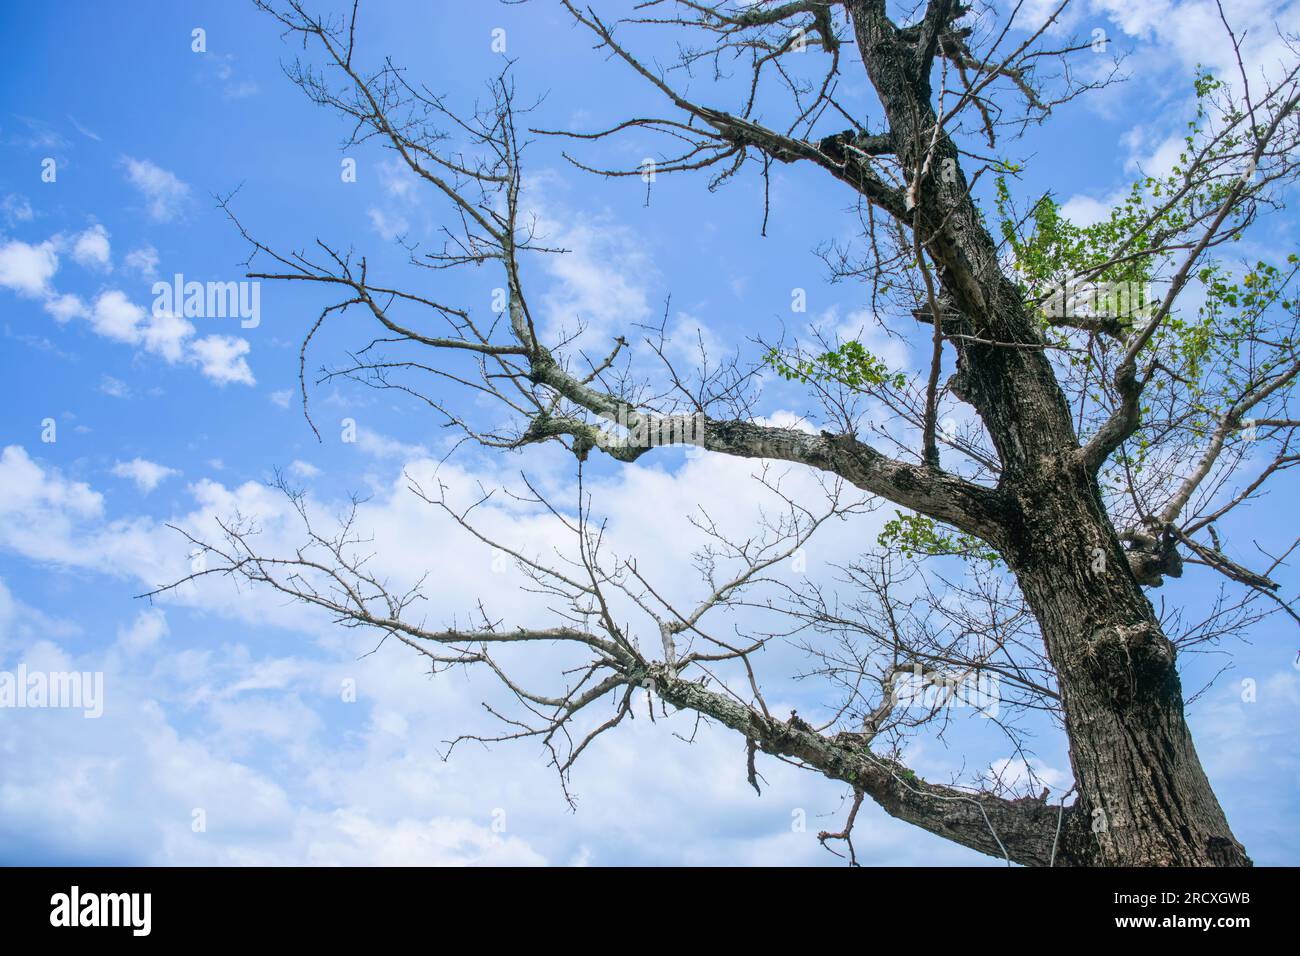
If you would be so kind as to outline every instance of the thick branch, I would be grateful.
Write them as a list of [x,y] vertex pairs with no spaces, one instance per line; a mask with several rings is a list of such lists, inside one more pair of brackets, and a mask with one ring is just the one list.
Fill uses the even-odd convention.
[[704,714],[741,733],[767,754],[799,760],[833,779],[841,780],[866,794],[892,816],[979,852],[1025,865],[1044,866],[1051,865],[1059,812],[1034,799],[1008,801],[989,794],[975,794],[924,781],[899,762],[875,755],[855,734],[839,734],[829,738],[817,733],[797,718],[786,721],[776,720],[700,684],[655,673],[655,687],[660,697],[677,707]]

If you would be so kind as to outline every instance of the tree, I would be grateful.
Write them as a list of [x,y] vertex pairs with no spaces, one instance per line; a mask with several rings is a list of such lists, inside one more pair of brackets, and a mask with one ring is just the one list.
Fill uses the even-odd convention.
[[[257,3],[325,65],[293,64],[289,78],[351,125],[349,146],[376,139],[447,203],[450,214],[441,249],[411,252],[412,264],[434,270],[488,266],[501,276],[500,314],[483,315],[373,277],[366,261],[318,241],[315,252],[277,253],[233,219],[261,263],[249,278],[314,284],[336,294],[303,340],[303,404],[310,421],[304,354],[321,325],[356,309],[377,323],[377,337],[327,374],[413,395],[472,441],[503,452],[558,441],[578,460],[577,508],[567,512],[529,489],[574,535],[570,560],[550,563],[506,542],[492,542],[561,603],[556,620],[431,629],[408,613],[419,592],[395,593],[367,570],[359,529],[319,532],[301,494],[285,486],[303,516],[305,545],[292,556],[261,555],[246,523],[223,522],[219,541],[191,538],[208,556],[201,575],[226,574],[278,590],[417,649],[434,668],[488,668],[518,701],[497,739],[543,739],[563,779],[589,742],[629,716],[644,687],[658,703],[728,726],[744,739],[755,789],[757,753],[793,761],[847,784],[854,798],[845,830],[820,836],[848,842],[862,800],[954,842],[1024,865],[1250,865],[1202,769],[1185,718],[1178,650],[1235,633],[1269,613],[1300,619],[1272,576],[1297,543],[1250,569],[1228,555],[1229,517],[1297,461],[1288,397],[1299,370],[1295,256],[1238,267],[1223,252],[1281,198],[1296,174],[1298,61],[1253,77],[1224,16],[1225,39],[1238,49],[1239,77],[1196,76],[1198,112],[1171,173],[1142,177],[1109,216],[1089,227],[1071,223],[1051,195],[1021,196],[1019,163],[997,157],[1027,125],[1054,122],[1063,104],[1117,77],[1077,69],[1093,42],[1053,42],[1065,1],[1040,24],[1024,25],[1024,11],[933,0],[914,10],[882,0],[795,0],[761,3],[648,0],[617,23],[571,0],[560,5],[616,68],[631,70],[663,96],[665,117],[630,117],[607,130],[531,130],[588,145],[632,132],[657,134],[671,149],[652,168],[606,168],[574,156],[575,166],[602,177],[707,173],[716,186],[752,167],[766,180],[775,162],[833,177],[855,203],[861,242],[821,248],[833,278],[861,281],[882,328],[927,345],[928,367],[892,370],[860,341],[762,339],[755,356],[678,374],[659,330],[646,339],[661,368],[633,371],[626,337],[591,357],[567,341],[544,341],[528,305],[530,263],[551,250],[526,213],[518,96],[508,70],[490,82],[491,103],[465,115],[389,61],[367,69],[355,58],[358,12],[337,22],[311,14],[298,0]],[[670,604],[629,558],[608,558],[582,475],[595,455],[624,463],[686,441],[714,454],[766,461],[759,478],[783,510],[749,539],[734,541],[702,517],[704,597],[692,608]],[[989,674],[998,676],[1012,710],[1053,714],[1070,742],[1074,802],[921,780],[901,759],[906,735],[945,716],[945,694]],[[832,593],[786,585],[775,572],[828,519],[852,519],[886,501],[898,514]],[[798,634],[831,696],[823,725],[770,714],[761,689],[762,648]],[[1204,622],[1157,614],[1147,594],[1191,563],[1220,573],[1230,586]],[[821,405],[819,428],[781,427],[760,420],[760,382],[774,373],[804,384]],[[503,658],[523,649],[554,657],[562,691],[538,692],[511,678]],[[704,626],[720,609],[744,605],[776,619],[769,632],[726,641]],[[786,492],[771,462],[789,463],[825,476],[825,501],[816,507]],[[900,704],[901,682],[943,668],[947,689],[918,712]],[[429,392],[430,381],[457,384],[496,403],[494,424]],[[879,101],[879,117],[851,116],[836,91],[864,74]],[[671,70],[636,52],[638,42],[667,32],[678,46]],[[471,510],[453,508],[441,488],[413,490],[480,538]],[[863,423],[866,401],[893,412],[886,425]],[[622,605],[638,608],[653,637],[623,622]],[[716,100],[685,91],[699,73]],[[1011,717],[997,724],[1017,740]]]

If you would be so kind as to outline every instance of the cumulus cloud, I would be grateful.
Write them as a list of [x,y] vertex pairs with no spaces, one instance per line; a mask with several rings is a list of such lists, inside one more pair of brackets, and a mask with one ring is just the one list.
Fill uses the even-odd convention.
[[[1063,36],[1099,30],[1107,34],[1109,53],[1132,52],[1123,65],[1131,80],[1114,93],[1140,87],[1139,97],[1148,103],[1139,123],[1120,139],[1125,149],[1125,179],[1132,181],[1140,173],[1160,177],[1169,174],[1185,146],[1186,125],[1194,110],[1191,83],[1194,70],[1206,69],[1239,95],[1241,75],[1232,41],[1225,29],[1216,0],[1093,0],[1071,6],[1052,29]],[[1300,1],[1238,0],[1222,9],[1234,31],[1244,67],[1258,97],[1261,83],[1278,78],[1283,67],[1294,59],[1285,39],[1300,31]],[[1115,187],[1072,196],[1063,204],[1066,216],[1084,226],[1101,221],[1128,193],[1129,181]],[[1057,4],[1049,0],[1037,0],[1024,6],[1016,20],[1024,26],[1045,22]],[[1109,94],[1103,93],[1090,103],[1108,113],[1115,105]],[[1099,56],[1082,61],[1093,70],[1108,66],[1109,57]]]
[[363,426],[356,429],[356,446],[367,455],[381,459],[415,459],[425,456],[428,452],[424,447],[405,443]]
[[[815,816],[836,811],[840,799],[834,784],[773,762],[763,765],[768,803],[756,801],[739,764],[735,774],[718,770],[734,758],[735,739],[722,728],[700,728],[693,747],[681,742],[694,731],[689,714],[636,723],[616,742],[591,747],[574,782],[583,811],[571,814],[548,767],[529,747],[458,751],[446,764],[429,745],[455,730],[493,730],[477,703],[501,692],[489,675],[430,683],[416,660],[392,647],[372,655],[373,641],[265,592],[229,589],[214,577],[163,596],[167,617],[131,614],[102,658],[71,662],[57,646],[27,647],[25,659],[105,669],[108,707],[93,729],[50,721],[36,734],[0,725],[0,747],[6,748],[7,813],[0,825],[0,849],[23,833],[40,834],[39,855],[165,863],[549,863],[647,861],[831,862],[810,834],[790,827],[792,806]],[[409,493],[409,480],[446,481],[466,501],[516,467],[471,471],[424,459],[392,461],[392,480],[361,506],[358,527],[373,539],[374,573],[400,586],[429,571],[430,618],[448,622],[472,606],[490,578],[493,610],[513,622],[544,619],[547,600],[519,588],[525,579],[511,568],[494,575],[491,550],[453,532],[445,518]],[[184,540],[155,519],[106,515],[101,495],[13,447],[0,458],[0,548],[29,558],[155,585],[192,571]],[[651,466],[626,468],[592,486],[602,501],[614,502],[609,532],[620,548],[634,546],[668,593],[679,594],[693,575],[681,557],[688,516],[703,488],[720,523],[747,519],[734,481],[746,482],[754,463],[710,457],[691,461],[676,475]],[[166,521],[211,536],[214,517],[240,513],[257,521],[268,550],[285,550],[297,540],[297,518],[281,496],[254,482],[232,487],[204,479],[190,487],[195,509]],[[506,498],[480,510],[490,532],[538,553],[565,546],[570,535],[554,517]],[[274,656],[239,643],[193,642],[179,622],[199,611],[217,621],[239,619],[238,635],[255,635],[269,623],[311,635],[294,657]],[[864,810],[873,827],[861,847],[897,860],[974,859],[971,855]],[[539,684],[554,679],[554,660],[529,656],[518,672]],[[357,707],[338,718],[339,688],[346,679],[357,689]],[[339,503],[308,498],[310,510],[326,522]],[[206,812],[207,831],[196,836],[189,823],[194,807]],[[274,754],[273,773],[255,759],[265,746]],[[41,760],[31,738],[59,756]],[[144,653],[166,640],[168,655]],[[59,780],[87,781],[82,789],[60,785]]]
[[100,335],[127,344],[139,346],[173,364],[185,361],[199,366],[204,375],[218,384],[234,382],[253,385],[252,374],[244,358],[250,347],[245,340],[227,336],[209,336],[194,340],[195,326],[186,319],[167,311],[148,311],[132,301],[121,290],[108,290],[97,298],[89,315],[91,326]]
[[554,281],[542,298],[550,333],[555,334],[561,328],[574,329],[581,323],[594,338],[605,339],[612,328],[627,328],[650,317],[648,284],[653,274],[651,260],[634,231],[607,216],[571,213],[547,215],[543,209],[538,228],[550,243],[569,251],[545,258],[546,269]]
[[151,492],[167,477],[180,474],[179,470],[168,467],[138,457],[126,462],[117,462],[112,469],[112,475],[133,481],[142,493],[147,494]]
[[28,298],[44,297],[50,293],[49,283],[58,268],[58,258],[53,241],[48,241],[33,245],[17,240],[12,240],[0,247],[0,285]]
[[1123,198],[1124,192],[1119,191],[1105,198],[1100,199],[1082,194],[1072,196],[1062,204],[1061,211],[1065,218],[1080,226],[1090,226],[1107,219],[1112,208]]
[[44,309],[52,315],[60,324],[65,323],[75,318],[84,318],[89,317],[90,311],[86,304],[78,296],[71,294],[52,295],[43,305]]
[[95,332],[105,337],[127,344],[138,344],[142,337],[141,327],[145,321],[148,314],[142,307],[134,303],[120,290],[110,290],[101,294],[96,300],[89,316],[91,325]]
[[479,865],[496,866],[543,866],[547,861],[521,839],[494,833],[489,826],[464,819],[435,818],[429,820],[401,819],[391,822],[375,821],[356,809],[340,809],[326,816],[310,815],[299,824],[311,832],[303,835],[307,841],[307,862],[312,865],[447,866]]
[[[1236,83],[1239,78],[1234,49],[1220,19],[1219,6],[1212,0],[1146,0],[1139,4],[1126,0],[1092,0],[1091,5],[1096,13],[1105,15],[1129,37],[1156,44],[1172,54],[1185,73],[1199,66],[1208,67],[1228,83]],[[1287,59],[1286,37],[1300,29],[1300,3],[1265,0],[1237,0],[1223,9],[1237,36],[1249,75],[1256,76],[1261,72],[1276,76],[1280,65]]]
[[72,257],[81,266],[108,272],[111,268],[111,247],[108,231],[100,224],[94,224],[73,239]]
[[246,358],[251,348],[247,340],[238,337],[222,335],[209,335],[192,342],[191,350],[197,360],[204,375],[221,385],[234,383],[254,386],[255,380]]
[[620,222],[610,213],[569,206],[559,179],[544,174],[534,178],[523,198],[523,217],[531,223],[540,245],[566,250],[543,258],[542,263],[551,281],[539,297],[543,330],[548,337],[556,337],[562,329],[572,333],[581,325],[585,330],[578,342],[606,342],[615,327],[621,331],[651,316],[649,287],[657,272],[636,230]]
[[[161,356],[168,362],[174,364],[181,361],[187,354],[187,346],[191,357],[197,357],[201,365],[204,357],[198,348],[198,343],[189,342],[195,331],[194,325],[187,320],[169,312],[155,312],[151,312],[147,321],[140,330],[140,340],[147,351]],[[215,378],[204,366],[203,371],[211,378]]]
[[[233,336],[212,334],[198,338],[194,324],[173,312],[159,309],[146,310],[120,289],[104,289],[89,305],[77,294],[58,292],[51,283],[59,267],[59,251],[70,246],[74,260],[85,266],[105,270],[111,268],[111,252],[108,231],[96,224],[70,240],[59,235],[37,245],[13,239],[0,247],[0,285],[26,298],[40,299],[42,307],[62,325],[74,319],[85,319],[96,334],[120,343],[137,347],[172,364],[196,365],[205,376],[218,385],[235,384],[253,385],[256,381],[246,358],[252,349],[247,340]],[[131,253],[128,264],[138,271],[155,268],[158,259],[151,247]]]
[[138,190],[146,201],[149,216],[158,222],[170,222],[182,214],[188,207],[190,200],[190,187],[171,172],[150,161],[126,157],[123,162],[128,181]]
[[[459,750],[445,763],[430,745],[452,732],[493,730],[477,704],[495,693],[491,680],[469,673],[434,679],[404,649],[374,643],[270,592],[232,589],[215,576],[162,597],[166,616],[131,611],[103,656],[83,662],[106,670],[109,705],[97,727],[0,723],[8,789],[0,853],[24,832],[41,834],[41,853],[158,863],[711,863],[836,863],[816,842],[815,832],[843,822],[843,788],[812,774],[759,758],[766,785],[761,800],[748,787],[733,733],[703,725],[689,747],[680,739],[697,731],[688,713],[632,723],[593,744],[575,770],[579,813],[570,813],[549,770],[531,747]],[[160,519],[106,514],[102,495],[17,447],[0,454],[0,548],[28,559],[126,577],[133,588],[176,579],[192,570],[185,543],[166,522],[211,538],[214,518],[238,513],[255,521],[268,553],[288,553],[298,539],[297,517],[282,497],[256,481],[234,486],[204,479],[191,486],[192,510]],[[464,536],[408,490],[412,479],[431,489],[444,481],[455,504],[469,504],[487,487],[511,481],[516,461],[470,467],[399,457],[357,510],[357,527],[377,578],[401,588],[428,572],[422,616],[430,626],[459,621],[481,595],[504,625],[549,620],[546,597],[526,593],[514,568],[494,569],[491,550]],[[765,500],[751,476],[760,463],[707,455],[666,466],[663,458],[589,476],[588,490],[605,514],[608,547],[638,557],[638,569],[679,606],[688,606],[701,585],[684,557],[694,540],[690,517],[700,506],[726,531],[749,527]],[[1259,704],[1241,704],[1232,691],[1198,718],[1219,728],[1206,736],[1208,765],[1219,780],[1245,766],[1231,757],[1237,726],[1253,726],[1264,754],[1263,717],[1275,736],[1288,733],[1300,682],[1288,674],[1260,681]],[[868,804],[860,815],[858,855],[874,863],[980,863],[988,860],[895,821]],[[474,512],[486,532],[533,555],[554,555],[571,537],[551,515],[503,496]],[[808,551],[810,575],[847,560],[879,530],[879,512],[828,530]],[[1058,790],[1069,785],[1068,772],[1035,758],[990,759],[988,772],[1011,784],[1036,779]],[[539,688],[556,678],[554,658],[526,654],[511,663],[515,676]],[[768,698],[774,712],[815,713],[818,703],[778,684]],[[908,755],[920,771],[941,780],[952,767],[952,755],[933,750]],[[764,668],[795,671],[803,660],[795,648],[772,644],[764,656]],[[74,664],[59,647],[38,645],[39,636],[22,640],[24,659]],[[558,487],[564,476],[538,449],[529,464],[541,487]],[[817,493],[815,476],[794,469],[784,488],[802,501]],[[308,495],[303,503],[325,528],[343,503]],[[206,810],[207,831],[196,835],[189,825],[194,807]],[[355,703],[339,707],[343,682],[355,690]],[[0,633],[9,613],[0,590]],[[808,820],[801,832],[790,821],[801,812]],[[165,641],[167,655],[147,653]]]
[[36,560],[63,560],[75,557],[74,539],[81,527],[99,518],[103,510],[103,497],[86,483],[67,479],[57,470],[48,470],[32,460],[21,446],[8,446],[0,456],[0,541],[7,547]]

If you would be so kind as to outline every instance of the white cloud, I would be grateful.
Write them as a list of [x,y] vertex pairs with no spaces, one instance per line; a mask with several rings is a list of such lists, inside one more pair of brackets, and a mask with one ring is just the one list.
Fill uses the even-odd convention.
[[149,649],[158,643],[160,639],[168,634],[169,629],[165,613],[162,608],[150,608],[140,612],[129,627],[119,629],[117,637],[119,644],[129,651],[136,652]]
[[0,203],[0,210],[4,215],[6,220],[11,226],[20,223],[30,222],[34,217],[34,211],[26,197],[19,194],[7,194]]
[[411,227],[407,219],[399,214],[389,214],[375,207],[371,207],[367,211],[373,230],[386,240],[391,240],[409,232]]
[[421,181],[404,161],[389,158],[381,161],[378,166],[380,183],[385,192],[390,196],[401,199],[408,199],[412,197],[415,188]]
[[287,389],[282,390],[277,390],[270,393],[269,397],[272,402],[279,407],[288,409],[292,392]]
[[1072,775],[1053,768],[1034,757],[1027,761],[1020,757],[1008,757],[993,761],[985,775],[991,784],[999,784],[1008,790],[1019,793],[1046,786],[1059,794],[1072,783]]
[[167,477],[181,473],[177,470],[138,457],[128,462],[117,462],[112,469],[112,475],[132,480],[143,494],[149,494]]
[[103,393],[111,397],[120,398],[124,398],[130,396],[130,388],[125,382],[108,375],[103,375],[98,389]]
[[222,86],[222,97],[227,100],[236,100],[245,98],[256,94],[259,90],[258,86],[254,81],[243,79],[235,79],[235,68],[236,58],[231,54],[217,54],[213,53],[204,58],[212,64],[216,76]]
[[185,211],[189,203],[190,187],[169,171],[148,160],[140,160],[128,157],[123,160],[129,182],[141,192],[148,204],[147,208],[150,216],[160,222],[172,221]]
[[405,819],[389,824],[376,823],[355,810],[337,810],[324,820],[312,819],[313,829],[319,828],[310,843],[307,862],[313,865],[446,866],[466,865],[507,866],[538,866],[547,861],[519,838],[495,834],[486,826],[463,819],[437,818],[425,821]]
[[60,323],[65,323],[74,318],[85,318],[90,315],[90,311],[86,305],[78,296],[71,294],[54,295],[44,303],[43,308],[52,315]]
[[87,138],[97,142],[102,141],[102,137],[83,125],[74,117],[69,114],[68,118],[76,130],[81,134]]
[[320,469],[310,463],[300,460],[294,460],[289,467],[289,471],[296,476],[306,479],[314,478],[320,474]]
[[47,123],[43,121],[24,116],[16,116],[28,132],[16,134],[10,141],[11,144],[20,145],[29,149],[40,149],[58,151],[65,150],[68,146],[68,141],[64,136]]
[[407,444],[364,427],[357,427],[356,444],[359,449],[370,456],[381,459],[413,459],[423,457],[429,453],[423,446]]
[[156,278],[158,274],[159,257],[155,248],[151,244],[129,251],[123,262],[127,268],[139,273],[142,277],[150,279]]
[[[1123,135],[1120,141],[1127,153],[1124,165],[1125,173],[1134,179],[1141,175],[1163,178],[1169,176],[1187,148],[1186,139],[1186,130],[1181,128],[1170,132],[1168,127],[1159,126],[1146,122],[1139,122]],[[1115,193],[1109,201],[1113,205],[1122,200],[1128,189],[1123,187]]]
[[[199,365],[206,375],[222,384],[230,380],[251,383],[251,374],[241,356],[250,349],[244,340],[230,339],[218,345],[208,342],[191,342],[196,328],[186,320],[168,313],[149,313],[117,288],[101,292],[90,307],[77,294],[57,292],[50,283],[60,264],[56,250],[67,241],[57,236],[36,246],[16,240],[0,247],[0,285],[26,297],[43,299],[42,307],[62,325],[76,318],[86,319],[95,333],[123,344],[141,347],[173,364],[184,361]],[[108,270],[111,259],[108,232],[98,224],[82,232],[72,243],[72,257],[84,266]]]
[[83,636],[82,629],[72,622],[44,614],[36,608],[26,605],[15,598],[4,580],[0,578],[0,659],[7,659],[13,651],[35,644],[39,640],[56,640]]
[[1079,226],[1089,226],[1105,220],[1116,202],[1121,198],[1120,193],[1105,199],[1098,199],[1080,194],[1071,197],[1061,206],[1061,214],[1070,221]]
[[554,281],[542,296],[548,335],[554,335],[562,328],[573,330],[581,323],[591,338],[603,343],[615,329],[624,330],[648,319],[651,313],[647,286],[655,273],[650,258],[635,232],[607,216],[539,210],[538,230],[546,244],[565,248],[567,252],[545,257],[545,268]]
[[[1239,94],[1241,75],[1233,45],[1224,27],[1216,0],[1094,0],[1072,6],[1053,32],[1088,36],[1096,28],[1108,33],[1109,53],[1130,53],[1122,67],[1130,81],[1102,92],[1087,101],[1112,119],[1122,111],[1139,122],[1120,140],[1127,151],[1124,167],[1126,178],[1133,180],[1139,171],[1158,177],[1168,174],[1185,146],[1186,126],[1194,111],[1191,82],[1194,70],[1205,67]],[[1223,4],[1223,12],[1236,33],[1246,73],[1257,97],[1269,78],[1276,79],[1282,65],[1294,62],[1294,54],[1287,49],[1285,37],[1300,33],[1300,3],[1295,0],[1236,0]],[[1074,222],[1085,225],[1101,221],[1128,192],[1129,181],[1116,189],[1073,196],[1064,205],[1064,211]],[[1025,29],[1044,21],[1054,0],[1036,0],[1022,8],[1018,23]],[[1085,57],[1075,67],[1108,68],[1109,56]],[[1136,115],[1124,105],[1139,103]]]
[[[23,447],[14,445],[0,452],[0,547],[24,556],[30,560],[136,579],[151,584],[182,575],[188,566],[188,550],[161,524],[145,517],[111,521],[104,520],[104,496],[85,483],[66,476],[59,468],[32,459]],[[258,485],[251,483],[240,489],[242,498],[208,493],[210,483],[200,482],[193,487],[202,512],[229,514],[231,509],[270,514],[277,502]]]
[[[252,375],[243,356],[250,350],[246,340],[215,336],[194,341],[195,328],[189,321],[169,313],[149,313],[119,289],[104,290],[89,306],[76,294],[58,292],[49,283],[59,268],[57,249],[67,241],[57,236],[36,246],[16,240],[0,247],[0,285],[26,297],[43,299],[42,307],[62,325],[78,317],[87,320],[94,333],[159,356],[172,365],[181,362],[198,365],[205,375],[222,385],[232,381],[252,385]],[[72,256],[77,262],[95,268],[108,269],[111,257],[108,232],[98,224],[82,232],[72,243]]]
[[78,544],[73,541],[82,526],[101,517],[103,510],[103,497],[86,483],[65,479],[57,469],[47,469],[32,460],[21,446],[8,446],[0,454],[0,544],[37,561],[76,561]]
[[[1232,45],[1220,18],[1218,5],[1212,0],[1145,0],[1141,4],[1127,0],[1092,0],[1093,10],[1110,18],[1128,37],[1159,45],[1173,54],[1186,74],[1198,66],[1207,66],[1218,76],[1233,85],[1239,83],[1239,73]],[[1276,75],[1280,64],[1290,59],[1284,39],[1300,30],[1300,3],[1274,0],[1235,0],[1224,6],[1224,11],[1239,40],[1248,75],[1256,82],[1260,72]]]
[[90,318],[91,326],[98,334],[126,344],[138,344],[142,339],[141,325],[147,317],[146,311],[141,307],[131,302],[121,290],[110,290],[103,293],[96,299]]
[[[1140,176],[1163,178],[1170,175],[1182,152],[1186,149],[1185,131],[1161,137],[1149,124],[1139,124],[1131,129],[1121,140],[1128,153],[1124,166],[1125,173],[1134,181]],[[1074,194],[1062,204],[1061,213],[1077,226],[1089,226],[1108,219],[1112,210],[1120,205],[1130,194],[1131,188],[1128,182],[1098,198],[1085,194]]]
[[[186,357],[187,345],[195,332],[195,326],[187,320],[169,312],[156,311],[151,313],[147,322],[141,330],[141,340],[146,350],[163,357],[167,362],[174,364]],[[201,363],[203,357],[198,354],[198,341],[188,346]],[[204,367],[204,372],[208,375],[208,369]]]
[[[431,744],[455,733],[499,730],[477,704],[501,692],[489,675],[443,675],[432,683],[414,655],[387,644],[375,655],[373,637],[331,626],[320,615],[264,590],[236,590],[216,575],[167,595],[166,655],[141,653],[161,623],[131,614],[105,656],[84,666],[105,669],[109,701],[103,720],[43,724],[39,734],[0,722],[0,749],[6,753],[6,812],[0,818],[0,854],[15,832],[38,833],[63,856],[195,864],[651,862],[836,863],[815,841],[821,821],[843,821],[843,787],[763,757],[764,798],[749,790],[734,735],[724,728],[701,726],[691,747],[681,741],[697,730],[689,713],[632,722],[590,747],[574,774],[580,812],[570,813],[551,771],[529,746],[460,749],[445,763]],[[444,515],[413,497],[400,470],[431,488],[442,478],[457,500],[472,501],[479,486],[509,482],[519,464],[511,459],[474,471],[425,459],[395,463],[358,512],[356,529],[376,556],[369,571],[399,589],[428,570],[427,624],[449,623],[483,596],[507,623],[549,619],[545,596],[525,592],[513,567],[494,575],[490,550],[457,534]],[[12,448],[0,460],[0,546],[35,560],[114,575],[152,586],[190,572],[186,541],[158,520],[105,515],[96,493]],[[751,526],[760,499],[750,492],[757,463],[706,455],[666,471],[662,460],[591,477],[593,499],[609,504],[608,544],[614,551],[635,555],[665,595],[684,604],[703,587],[682,554],[697,534],[687,517],[701,503],[722,529]],[[189,487],[195,509],[167,521],[210,537],[214,518],[238,513],[256,521],[265,550],[282,554],[298,542],[298,520],[282,496],[255,482],[229,487],[205,479]],[[868,859],[895,862],[978,862],[981,858],[863,807],[858,851]],[[571,536],[551,516],[503,496],[475,512],[487,532],[539,555],[567,546]],[[851,555],[879,524],[867,517],[809,552],[809,568]],[[251,642],[268,624],[309,634],[293,657],[258,653]],[[557,679],[555,655],[524,655],[510,665],[518,678],[541,688]],[[218,642],[179,623],[200,611],[232,639]],[[529,470],[546,486],[565,481],[539,448]],[[784,486],[789,493],[816,493],[814,476],[797,470]],[[326,526],[341,504],[308,497],[305,504]],[[764,666],[802,661],[791,649],[771,646]],[[341,680],[353,680],[360,697],[338,714]],[[196,836],[189,827],[194,806],[207,810],[208,831]],[[807,808],[808,832],[791,832],[791,808]],[[28,660],[54,660],[57,648],[28,649]],[[768,698],[775,713],[792,702],[779,690]]]
[[818,317],[817,323],[830,338],[839,341],[858,341],[889,368],[894,371],[901,371],[911,366],[908,343],[899,336],[889,334],[873,316],[871,312],[865,309],[850,311],[841,320],[839,306],[832,306]]
[[92,268],[102,271],[109,271],[111,267],[111,249],[108,231],[100,224],[94,224],[79,235],[73,240],[72,256],[75,261],[84,267]]
[[192,345],[192,351],[205,375],[219,384],[236,383],[254,386],[255,380],[245,357],[251,349],[246,339],[222,335],[209,335],[195,341]]
[[233,336],[213,335],[195,338],[197,330],[193,323],[171,312],[149,311],[134,302],[120,289],[110,289],[100,293],[90,308],[77,296],[70,294],[57,295],[50,289],[43,307],[62,324],[74,318],[86,318],[94,332],[115,341],[140,348],[174,365],[182,363],[197,366],[204,375],[218,385],[234,383],[252,385],[256,383],[246,358],[252,349],[247,340]]
[[50,293],[49,282],[58,269],[58,259],[53,242],[47,241],[35,246],[15,239],[0,247],[0,285],[28,297],[44,297]]

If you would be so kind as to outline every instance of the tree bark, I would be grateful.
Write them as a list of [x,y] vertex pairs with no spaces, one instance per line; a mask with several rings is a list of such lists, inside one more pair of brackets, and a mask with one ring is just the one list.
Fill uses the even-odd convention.
[[1069,461],[1062,468],[1019,479],[1010,498],[1006,540],[999,543],[1039,623],[1060,687],[1073,771],[1081,797],[1062,838],[1058,862],[1079,865],[1238,866],[1252,863],[1234,836],[1199,761],[1186,721],[1174,646],[1163,633],[1153,609],[1132,574],[1090,473]]
[[1249,857],[1233,835],[1197,757],[1186,722],[1174,650],[1129,566],[1095,480],[1095,464],[1084,454],[1036,322],[999,260],[996,245],[981,221],[954,144],[941,129],[931,101],[930,75],[938,36],[958,12],[957,0],[932,0],[921,23],[900,30],[887,18],[883,0],[849,0],[848,6],[866,69],[884,108],[896,154],[908,176],[913,228],[936,267],[944,298],[960,318],[950,337],[959,359],[951,390],[978,411],[1003,464],[998,489],[1002,511],[987,538],[1005,557],[1036,616],[1059,684],[1079,802],[1057,847],[1056,862],[1089,865],[1250,865]]

